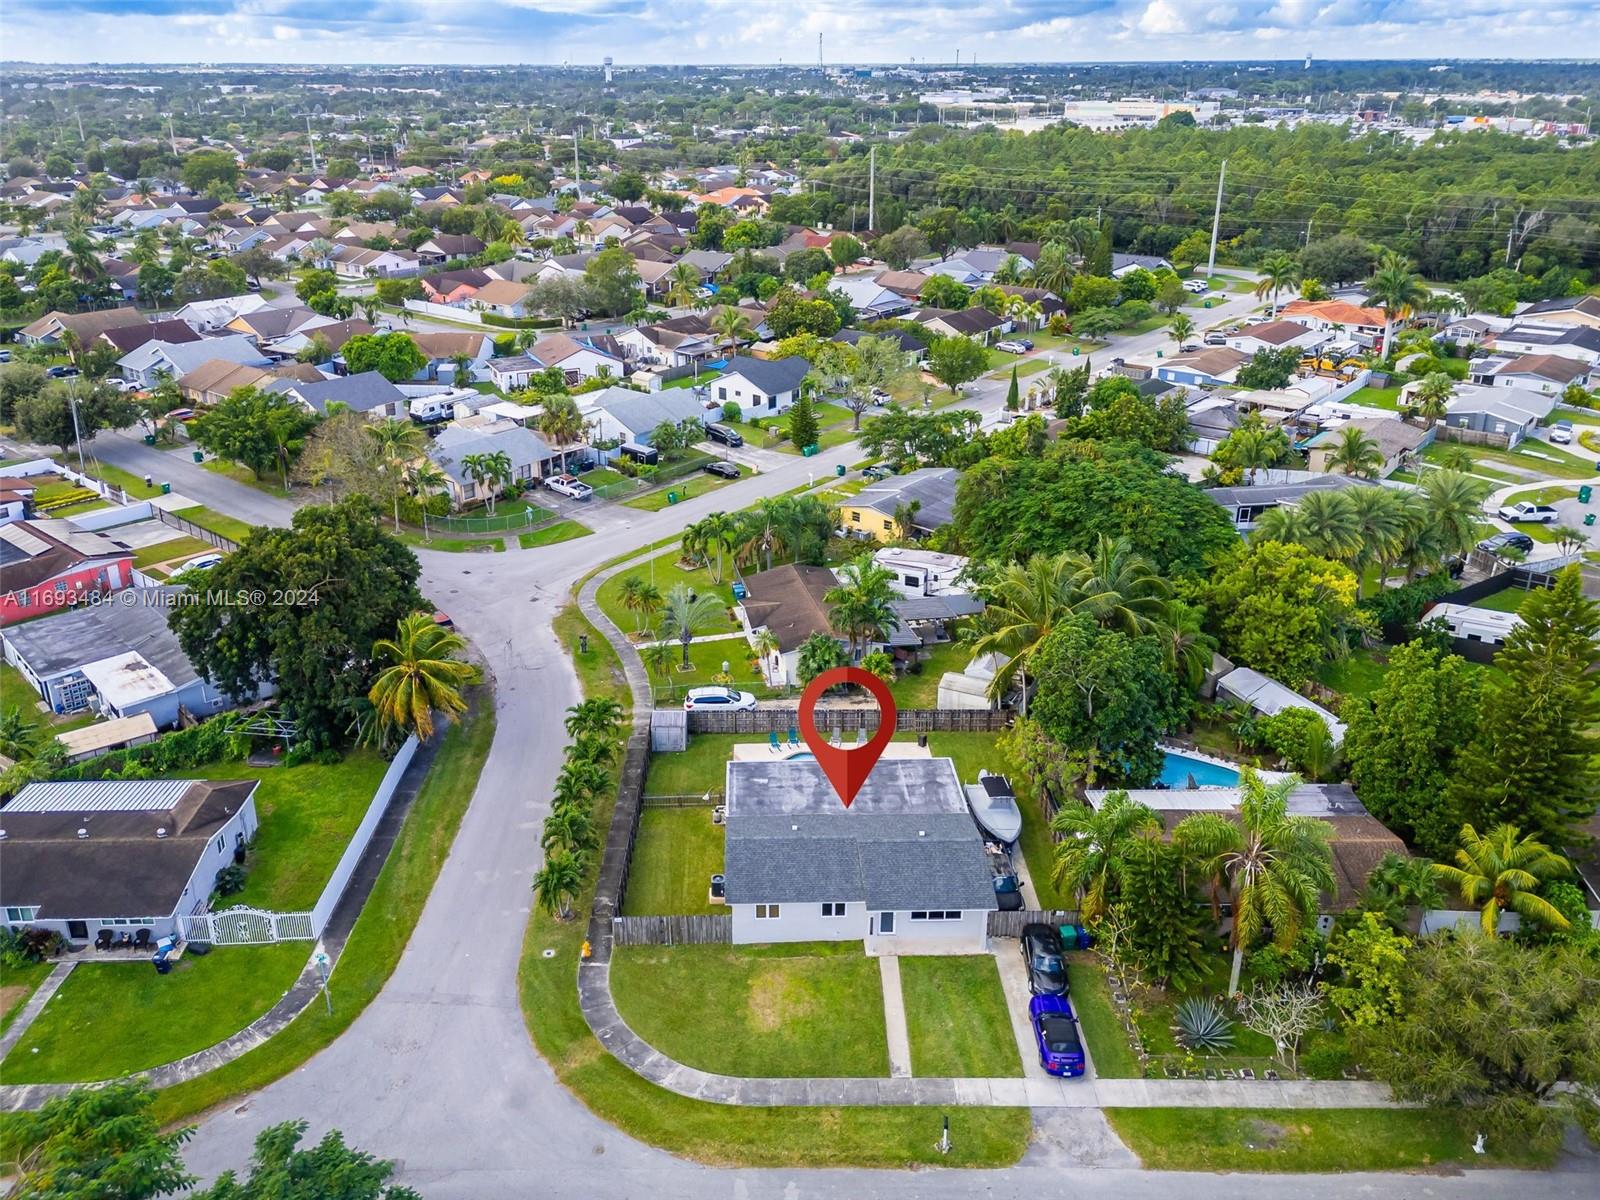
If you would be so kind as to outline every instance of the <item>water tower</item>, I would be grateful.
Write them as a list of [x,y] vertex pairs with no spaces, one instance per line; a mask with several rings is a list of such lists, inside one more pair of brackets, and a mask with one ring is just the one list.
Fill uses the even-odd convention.
[[605,85],[611,85],[613,80],[613,74],[612,70],[613,64],[613,60],[612,56],[607,56],[603,57],[604,78]]

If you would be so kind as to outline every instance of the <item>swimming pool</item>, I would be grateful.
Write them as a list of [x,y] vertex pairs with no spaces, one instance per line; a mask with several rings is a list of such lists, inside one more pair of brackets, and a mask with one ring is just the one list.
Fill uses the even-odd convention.
[[1172,751],[1167,751],[1158,779],[1161,784],[1174,789],[1188,788],[1191,775],[1196,786],[1235,787],[1239,781],[1239,772],[1235,769]]

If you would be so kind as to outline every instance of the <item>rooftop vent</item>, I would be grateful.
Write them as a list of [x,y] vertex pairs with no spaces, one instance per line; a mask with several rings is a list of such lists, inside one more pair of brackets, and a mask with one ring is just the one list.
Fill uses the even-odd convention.
[[918,830],[918,837],[926,837],[926,831],[924,830]]
[[791,824],[791,831],[798,831],[798,824]]
[[85,827],[80,827],[77,832],[77,836],[80,840],[89,838],[89,830]]
[[158,827],[156,833],[157,839],[165,839],[168,835],[168,830],[164,827]]
[[0,829],[0,840],[5,840],[7,836],[5,829]]

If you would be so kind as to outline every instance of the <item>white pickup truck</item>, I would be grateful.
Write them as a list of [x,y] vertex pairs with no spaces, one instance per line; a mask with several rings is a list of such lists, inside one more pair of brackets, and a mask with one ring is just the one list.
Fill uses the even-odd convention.
[[577,500],[586,500],[593,494],[593,488],[589,485],[568,474],[563,474],[550,477],[545,482],[546,488],[561,495]]
[[1500,519],[1516,523],[1554,523],[1559,515],[1555,506],[1536,504],[1524,501],[1512,505],[1500,507],[1496,512]]

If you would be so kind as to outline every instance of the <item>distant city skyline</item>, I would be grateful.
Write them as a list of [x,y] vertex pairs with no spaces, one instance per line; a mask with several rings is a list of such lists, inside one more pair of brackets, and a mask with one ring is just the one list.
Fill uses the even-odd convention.
[[1200,0],[998,0],[988,5],[910,4],[895,0],[480,0],[158,0],[6,0],[0,19],[0,42],[9,58],[42,63],[509,65],[594,64],[610,54],[618,65],[816,64],[821,33],[823,62],[942,66],[955,62],[1022,62],[1300,60],[1309,52],[1318,59],[1561,58],[1600,56],[1600,20],[1593,0],[1551,0],[1532,8],[1521,0],[1239,0],[1211,5]]

